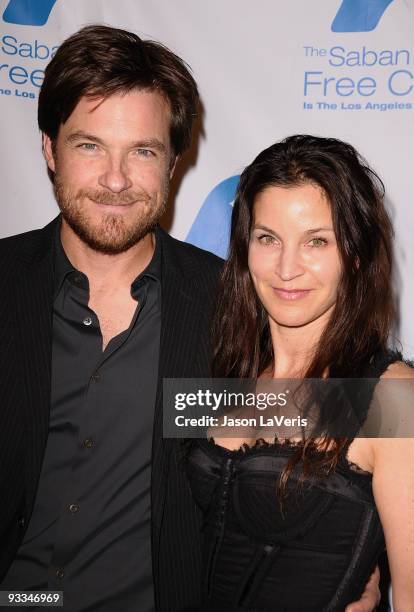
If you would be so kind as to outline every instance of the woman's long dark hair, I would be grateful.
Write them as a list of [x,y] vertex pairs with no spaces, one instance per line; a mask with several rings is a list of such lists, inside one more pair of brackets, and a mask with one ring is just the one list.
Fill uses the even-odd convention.
[[[358,377],[377,351],[386,350],[388,336],[394,315],[394,305],[391,280],[392,266],[392,225],[384,206],[384,188],[382,182],[352,146],[337,139],[296,134],[262,151],[242,173],[237,192],[232,217],[229,256],[223,270],[214,325],[214,377],[256,378],[273,363],[274,358],[267,313],[258,299],[248,270],[248,253],[255,198],[268,187],[275,186],[287,188],[310,184],[320,187],[326,195],[331,208],[334,230],[342,266],[342,273],[335,306],[304,377],[317,378],[325,376],[340,378]],[[334,450],[326,454],[333,467],[346,443],[346,439],[326,439],[322,448]]]

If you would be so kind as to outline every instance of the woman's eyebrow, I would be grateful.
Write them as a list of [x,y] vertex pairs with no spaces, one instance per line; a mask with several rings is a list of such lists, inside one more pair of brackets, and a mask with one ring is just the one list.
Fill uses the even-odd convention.
[[319,227],[317,228],[313,228],[305,231],[304,233],[308,234],[317,233],[321,231],[334,231],[332,227]]
[[275,231],[263,225],[259,224],[255,224],[252,229],[255,230],[260,229],[258,230],[262,230],[272,234],[276,236],[278,235]]

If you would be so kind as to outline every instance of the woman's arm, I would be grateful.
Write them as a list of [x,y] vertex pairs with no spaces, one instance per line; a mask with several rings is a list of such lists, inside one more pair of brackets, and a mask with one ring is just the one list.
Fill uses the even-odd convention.
[[[384,531],[391,576],[394,612],[414,612],[414,438],[381,438],[372,441],[374,454],[373,489],[376,503]],[[412,414],[414,419],[414,370],[404,364],[400,363],[391,365],[382,378],[400,378],[411,379],[402,390],[405,403],[407,400],[407,390],[413,389],[412,396]],[[396,382],[393,382],[394,387],[392,394],[395,400],[396,396],[395,389]],[[383,407],[387,410],[393,410],[393,405]]]
[[380,574],[378,566],[377,565],[374,571],[366,585],[363,593],[361,599],[348,605],[345,610],[345,612],[373,612],[376,608],[380,601],[381,596],[379,588]]

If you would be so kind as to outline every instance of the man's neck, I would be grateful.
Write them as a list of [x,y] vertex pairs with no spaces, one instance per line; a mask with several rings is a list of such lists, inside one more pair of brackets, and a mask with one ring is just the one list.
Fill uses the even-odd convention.
[[77,236],[64,220],[62,220],[61,235],[62,244],[66,254],[73,266],[87,276],[91,291],[105,291],[109,292],[117,288],[130,286],[134,280],[149,264],[154,253],[155,245],[155,237],[153,233],[149,233],[141,240],[127,251],[114,255],[105,254],[91,248]]

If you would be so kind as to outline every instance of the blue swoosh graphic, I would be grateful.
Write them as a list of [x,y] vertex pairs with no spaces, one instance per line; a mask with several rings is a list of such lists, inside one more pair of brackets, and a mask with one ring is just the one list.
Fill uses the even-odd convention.
[[333,21],[331,28],[332,32],[366,32],[374,30],[377,26],[382,16],[387,8],[394,0],[343,0],[341,5]]
[[10,0],[3,14],[3,19],[5,22],[19,25],[38,26],[43,26],[47,21],[51,12],[51,11],[57,0]]
[[219,183],[208,195],[199,211],[195,220],[187,236],[186,241],[199,247],[209,251],[223,258],[227,256],[229,240],[232,210],[232,206],[240,176],[238,175],[229,178]]

